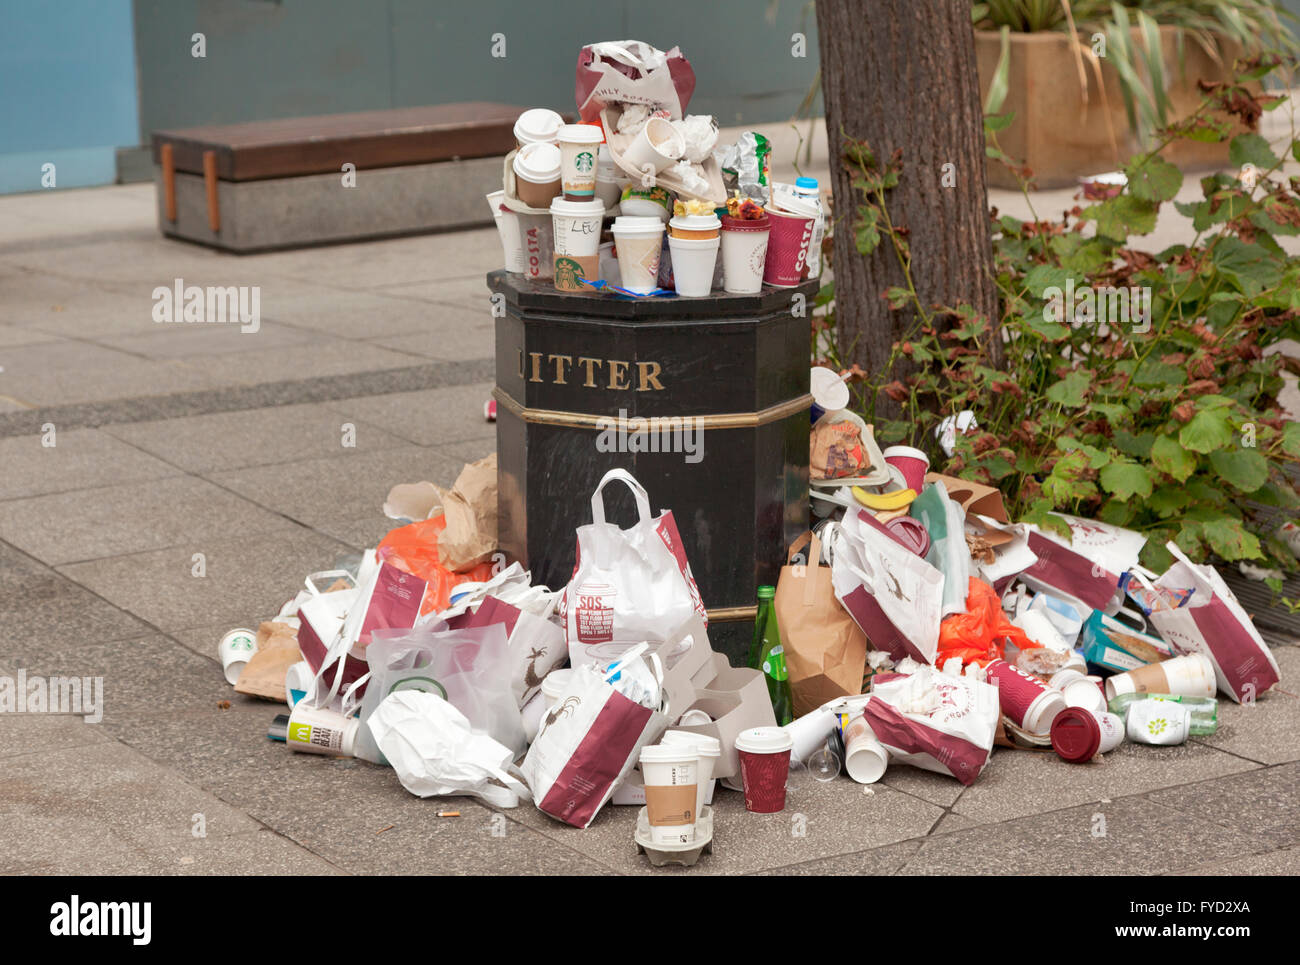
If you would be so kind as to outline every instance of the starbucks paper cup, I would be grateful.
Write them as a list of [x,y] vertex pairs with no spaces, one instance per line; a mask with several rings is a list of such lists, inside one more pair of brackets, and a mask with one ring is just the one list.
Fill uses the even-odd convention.
[[746,809],[755,813],[775,813],[784,810],[791,753],[793,742],[789,734],[779,727],[759,727],[742,731],[736,738],[735,747],[738,752]]
[[677,294],[686,297],[702,297],[710,294],[716,260],[720,244],[719,237],[699,239],[669,236],[667,240],[671,255],[673,279]]
[[589,201],[595,199],[595,194],[599,148],[603,137],[601,129],[589,124],[569,124],[560,128],[557,137],[557,143],[561,151],[561,174],[563,197],[571,201]]
[[554,285],[558,291],[579,292],[586,288],[578,278],[594,281],[599,279],[598,253],[604,205],[595,200],[579,202],[556,198],[551,203],[554,245]]
[[1203,654],[1197,653],[1173,658],[1158,663],[1148,664],[1131,671],[1109,677],[1105,683],[1105,696],[1108,701],[1118,695],[1126,693],[1155,693],[1199,697],[1213,697],[1216,692],[1216,677],[1212,662]]
[[225,677],[231,685],[236,684],[241,673],[251,657],[256,651],[256,631],[243,628],[238,628],[225,634],[219,644],[219,653]]
[[681,160],[685,150],[684,139],[669,122],[659,117],[651,117],[623,152],[624,167],[631,165],[639,174],[652,176]]
[[505,197],[504,189],[486,195],[503,247],[503,260],[505,271],[512,273],[525,273],[525,262],[517,214],[509,209],[503,209],[502,204]]
[[623,289],[640,294],[648,294],[657,288],[664,224],[656,218],[646,217],[621,216],[615,219],[612,227]]
[[644,784],[652,841],[657,844],[687,844],[694,840],[695,824],[698,819],[699,759],[694,744],[671,743],[643,747],[640,753],[640,763]]
[[536,108],[523,112],[514,124],[514,134],[520,149],[531,143],[554,143],[560,128],[565,125],[562,116],[556,112],[548,109]]
[[562,155],[559,147],[548,143],[534,143],[518,150],[512,162],[516,185],[516,192],[520,201],[532,208],[548,208],[552,199],[561,194],[561,177]]
[[723,287],[726,292],[734,294],[750,294],[760,292],[763,282],[771,223],[770,218],[748,221],[724,216],[721,220],[721,252],[723,263]]
[[697,754],[698,762],[696,813],[700,814],[709,797],[709,787],[712,781],[716,763],[721,758],[721,743],[715,738],[690,732],[670,730],[666,732],[661,740],[662,745],[675,744],[691,748]]

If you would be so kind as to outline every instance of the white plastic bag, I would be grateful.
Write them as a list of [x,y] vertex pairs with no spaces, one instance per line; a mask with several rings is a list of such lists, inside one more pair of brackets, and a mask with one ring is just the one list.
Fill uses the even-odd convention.
[[487,736],[473,732],[465,716],[436,694],[406,690],[390,694],[378,706],[365,725],[378,747],[391,764],[403,786],[416,796],[468,795],[480,798],[497,807],[514,808],[529,791],[511,765],[513,754],[509,749]]
[[[577,564],[561,604],[571,665],[610,663],[639,642],[659,643],[694,613],[708,619],[670,510],[652,518],[646,491],[626,470],[614,469],[605,474],[591,498],[593,522],[577,529]],[[605,521],[603,488],[613,480],[627,484],[635,498],[639,519],[627,531]]]

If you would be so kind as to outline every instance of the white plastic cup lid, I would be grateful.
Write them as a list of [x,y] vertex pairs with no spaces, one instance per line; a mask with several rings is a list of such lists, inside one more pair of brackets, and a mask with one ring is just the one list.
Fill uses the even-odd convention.
[[559,179],[562,157],[559,148],[549,143],[532,143],[518,150],[512,163],[515,173],[534,183],[546,183]]
[[620,215],[614,219],[612,230],[615,235],[622,234],[662,234],[664,227],[662,220],[656,217]]
[[514,124],[514,135],[518,141],[525,144],[530,143],[552,141],[564,123],[562,116],[556,112],[545,108],[535,108],[523,112]]
[[717,758],[721,757],[721,743],[716,739],[706,735],[683,731],[676,731],[670,730],[665,733],[661,740],[661,744],[677,744],[694,747],[699,756],[704,757]]
[[603,201],[597,199],[586,201],[574,201],[566,200],[561,197],[557,197],[549,204],[552,215],[579,217],[603,217],[605,209]]
[[553,671],[544,678],[541,687],[542,692],[549,696],[558,696],[569,684],[572,678],[573,670],[568,668]]
[[670,227],[685,230],[701,230],[720,229],[722,221],[714,214],[707,215],[682,215],[673,217],[669,222]]
[[836,372],[828,368],[816,366],[811,368],[810,390],[815,402],[827,411],[837,411],[846,407],[850,400],[850,393],[847,385]]
[[602,130],[594,125],[586,124],[565,124],[558,129],[556,140],[561,142],[578,143],[599,143],[604,139]]
[[643,763],[686,763],[699,761],[696,747],[692,744],[674,742],[669,744],[649,745],[642,747],[639,760]]
[[929,464],[929,457],[922,451],[912,447],[900,445],[897,445],[886,448],[881,455],[886,459],[893,457],[907,457],[922,460]]
[[810,200],[788,192],[779,192],[774,194],[771,200],[772,205],[777,211],[809,218],[815,218],[820,212],[818,206]]
[[758,727],[742,731],[736,738],[735,747],[737,751],[760,754],[770,754],[788,751],[793,748],[793,739],[784,729],[777,727]]

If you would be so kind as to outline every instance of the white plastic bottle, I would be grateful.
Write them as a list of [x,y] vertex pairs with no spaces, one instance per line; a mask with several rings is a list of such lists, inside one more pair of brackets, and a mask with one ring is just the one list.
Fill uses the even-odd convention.
[[796,196],[809,201],[817,206],[818,214],[815,220],[807,260],[809,278],[819,278],[821,273],[821,250],[825,229],[825,213],[821,201],[818,181],[814,178],[800,177],[795,180],[794,192]]

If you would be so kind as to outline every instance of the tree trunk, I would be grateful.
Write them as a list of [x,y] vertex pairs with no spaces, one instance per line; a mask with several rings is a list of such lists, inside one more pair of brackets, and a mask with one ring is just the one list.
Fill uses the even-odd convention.
[[[865,140],[881,163],[901,148],[903,168],[897,186],[885,193],[891,221],[908,229],[913,280],[922,305],[968,303],[995,323],[997,312],[986,190],[984,135],[969,1],[961,0],[815,0],[831,165],[835,221],[833,258],[838,346],[843,364],[857,363],[874,377],[887,365],[892,346],[916,321],[911,309],[891,310],[881,294],[891,286],[907,287],[894,247],[886,239],[868,256],[858,254],[852,222],[859,202],[842,158],[846,138]],[[877,400],[879,413],[898,413],[888,400]]]

